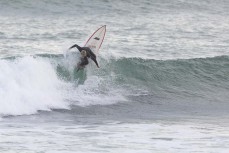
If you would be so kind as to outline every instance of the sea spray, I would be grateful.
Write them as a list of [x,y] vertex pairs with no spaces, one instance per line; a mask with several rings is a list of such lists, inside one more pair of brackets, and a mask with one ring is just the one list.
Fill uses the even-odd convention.
[[68,108],[68,104],[64,102],[64,96],[62,95],[61,88],[66,85],[58,79],[55,70],[49,62],[44,59],[31,57],[30,55],[26,57],[18,58],[14,60],[0,60],[0,72],[1,70],[0,79],[0,114],[18,115],[23,114],[30,114],[35,113],[39,110],[49,110],[53,108]]

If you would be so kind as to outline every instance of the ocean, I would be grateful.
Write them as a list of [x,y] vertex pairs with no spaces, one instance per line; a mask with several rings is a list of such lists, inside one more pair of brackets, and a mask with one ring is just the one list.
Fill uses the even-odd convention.
[[[227,153],[229,149],[229,59],[229,1],[225,0],[140,0],[115,0],[0,0],[0,142],[0,152],[5,153],[98,153],[103,152],[116,153],[120,152],[126,153]],[[102,25],[106,25],[107,31],[104,41],[97,56],[100,69],[92,62],[82,71],[76,72],[75,67],[79,58],[79,53],[76,49],[68,50],[74,43],[83,46],[92,33]]]

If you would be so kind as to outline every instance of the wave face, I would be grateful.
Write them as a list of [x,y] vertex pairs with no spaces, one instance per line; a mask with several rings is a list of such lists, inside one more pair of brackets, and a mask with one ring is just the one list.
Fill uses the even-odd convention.
[[203,108],[207,108],[210,104],[213,107],[218,105],[227,106],[228,93],[229,87],[229,57],[225,56],[210,58],[189,59],[177,60],[168,60],[164,61],[135,58],[109,59],[100,59],[101,67],[98,71],[92,63],[83,71],[76,72],[74,66],[76,63],[75,58],[78,57],[74,55],[66,58],[61,55],[45,55],[40,55],[16,58],[17,57],[0,60],[0,69],[1,73],[0,78],[0,93],[1,100],[0,115],[10,115],[33,114],[40,110],[65,109],[72,109],[73,106],[79,106],[81,107],[99,105],[109,105],[120,104],[136,106],[144,104],[148,107],[153,107],[160,105],[168,109],[174,109],[173,107],[182,105],[195,110],[200,104]]
[[190,94],[190,96],[194,95],[198,96],[204,96],[209,97],[208,93],[211,93],[216,96],[217,92],[215,91],[223,90],[228,91],[229,76],[227,75],[229,71],[229,60],[227,56],[220,56],[222,57],[206,58],[193,59],[171,60],[164,61],[152,60],[148,60],[133,58],[126,58],[115,61],[116,60],[111,60],[110,67],[111,65],[111,70],[115,72],[115,74],[120,74],[120,83],[129,84],[133,84],[140,87],[146,87],[157,93],[163,92],[168,93],[174,93],[186,96]]

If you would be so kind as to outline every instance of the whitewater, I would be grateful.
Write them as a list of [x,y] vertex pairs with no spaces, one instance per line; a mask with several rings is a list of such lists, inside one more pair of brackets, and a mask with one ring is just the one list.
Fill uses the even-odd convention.
[[[97,1],[73,0],[64,1],[58,0],[36,0],[30,1],[14,0],[2,1],[0,3],[0,146],[0,152],[57,153],[95,152],[160,153],[194,152],[203,153],[227,153],[229,149],[228,114],[229,106],[228,102],[229,80],[229,36],[227,32],[229,28],[228,2],[223,0],[216,1],[210,0],[197,1],[179,0],[165,0],[121,1],[101,0]],[[77,49],[67,50],[72,44],[84,45],[89,36],[102,25],[107,25],[107,33],[97,58],[101,68],[97,68],[92,61],[84,71],[76,72],[75,66],[79,59],[80,54]]]

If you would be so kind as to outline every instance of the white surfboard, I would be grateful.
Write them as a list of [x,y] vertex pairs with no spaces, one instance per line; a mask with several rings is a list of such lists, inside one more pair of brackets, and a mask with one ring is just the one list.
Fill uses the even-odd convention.
[[105,25],[101,27],[94,32],[87,41],[84,46],[87,47],[88,47],[96,54],[98,54],[98,52],[103,42],[106,32],[106,25]]

